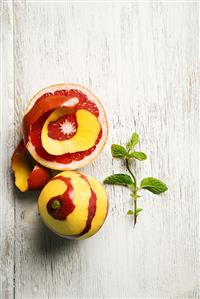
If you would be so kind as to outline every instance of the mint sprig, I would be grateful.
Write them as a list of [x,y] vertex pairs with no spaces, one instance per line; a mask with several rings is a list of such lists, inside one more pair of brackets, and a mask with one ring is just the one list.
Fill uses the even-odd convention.
[[141,181],[138,187],[136,176],[133,172],[130,167],[130,160],[136,160],[143,161],[147,159],[147,155],[143,152],[139,151],[135,151],[135,147],[139,142],[139,136],[135,131],[127,143],[125,147],[121,145],[115,144],[111,145],[111,153],[114,158],[119,158],[123,160],[129,175],[121,173],[111,175],[107,177],[104,181],[105,184],[119,185],[127,187],[131,190],[131,197],[133,201],[133,209],[128,210],[127,215],[132,215],[134,218],[134,227],[136,223],[138,215],[143,209],[137,207],[137,201],[139,197],[142,197],[137,193],[143,189],[147,190],[155,194],[160,194],[167,191],[168,189],[167,185],[159,179],[151,177],[147,177],[141,180]]

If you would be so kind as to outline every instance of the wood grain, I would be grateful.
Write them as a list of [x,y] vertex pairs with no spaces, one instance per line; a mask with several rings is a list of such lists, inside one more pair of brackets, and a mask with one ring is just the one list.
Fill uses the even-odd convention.
[[[199,219],[198,166],[199,143],[198,114],[199,106],[197,90],[199,77],[198,68],[198,3],[192,2],[185,3],[99,2],[32,1],[5,1],[2,5],[1,19],[2,23],[1,36],[3,43],[1,50],[1,136],[1,166],[0,170],[1,194],[1,288],[1,298],[90,298],[199,298]],[[133,130],[137,130],[141,137],[140,148],[147,153],[149,158],[146,162],[138,162],[135,169],[138,177],[150,176],[161,177],[169,186],[168,194],[157,197],[144,192],[138,204],[144,208],[134,231],[131,219],[125,215],[131,203],[127,189],[108,187],[110,202],[109,216],[102,230],[91,239],[79,242],[63,240],[55,236],[44,227],[37,212],[37,193],[22,194],[16,191],[11,180],[9,164],[12,151],[20,137],[20,125],[23,112],[29,98],[41,88],[57,82],[78,82],[92,89],[102,100],[108,115],[110,130],[108,142],[104,151],[93,163],[83,170],[102,181],[108,174],[125,170],[120,161],[110,159],[110,143],[122,143],[126,141]]]
[[13,16],[12,3],[5,3],[1,2],[0,6],[1,22],[1,63],[1,72],[0,79],[1,85],[0,116],[0,183],[0,204],[1,208],[0,227],[0,281],[1,285],[0,298],[12,298],[15,284],[14,270],[15,264],[15,253],[14,249],[16,232],[15,227],[15,220],[16,210],[12,177],[10,169],[10,160],[14,147],[14,96],[13,57]]

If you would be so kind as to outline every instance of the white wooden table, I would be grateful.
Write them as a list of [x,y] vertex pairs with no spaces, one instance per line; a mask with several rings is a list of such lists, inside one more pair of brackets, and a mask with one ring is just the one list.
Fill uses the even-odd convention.
[[[198,3],[192,2],[183,3],[179,2],[158,3],[116,2],[13,1],[2,1],[1,6],[1,69],[0,136],[1,146],[0,150],[1,246],[1,289],[0,298],[144,298],[199,298],[198,284],[199,272],[199,224],[198,161],[199,142],[198,133],[198,100],[197,95],[198,73]],[[110,129],[108,142],[103,152],[95,162],[82,170],[102,181],[108,174],[123,171],[124,167],[119,161],[111,160],[110,149],[111,143],[123,143],[135,129],[141,136],[140,148],[148,154],[149,159],[145,162],[138,162],[136,167],[137,177],[150,176],[161,177],[169,186],[168,194],[159,197],[145,191],[139,205],[144,208],[134,231],[130,216],[126,216],[126,212],[130,207],[131,202],[128,191],[119,187],[107,187],[110,200],[110,208],[107,220],[102,230],[93,238],[83,241],[68,241],[57,237],[44,227],[37,212],[37,193],[20,194],[14,187],[10,167],[10,157],[20,137],[19,129],[23,111],[29,98],[37,91],[46,86],[62,82],[78,82],[92,89],[102,100],[108,115]]]

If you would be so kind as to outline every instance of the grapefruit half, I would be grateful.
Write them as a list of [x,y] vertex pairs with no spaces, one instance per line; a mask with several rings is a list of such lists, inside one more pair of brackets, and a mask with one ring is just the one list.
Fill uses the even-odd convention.
[[108,125],[105,111],[102,105],[96,96],[88,89],[80,85],[72,83],[64,83],[50,86],[43,89],[33,96],[23,118],[23,138],[27,149],[33,158],[39,163],[48,168],[59,170],[71,170],[80,168],[86,165],[96,158],[103,148],[106,142],[108,133]]

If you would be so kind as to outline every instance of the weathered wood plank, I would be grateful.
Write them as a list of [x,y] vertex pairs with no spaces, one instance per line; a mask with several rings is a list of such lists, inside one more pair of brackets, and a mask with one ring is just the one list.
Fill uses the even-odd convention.
[[10,170],[10,159],[13,151],[14,129],[14,100],[13,92],[14,88],[13,67],[13,14],[12,3],[2,2],[0,4],[1,33],[0,42],[0,55],[1,59],[0,64],[1,69],[0,78],[1,85],[0,92],[1,97],[0,102],[0,171],[0,204],[1,208],[0,227],[0,287],[1,285],[0,294],[0,298],[13,298],[14,282],[14,263],[15,257],[14,253],[15,233],[14,225],[15,211],[15,202],[13,194],[13,182]]
[[[29,97],[39,89],[55,82],[79,82],[93,89],[105,105],[109,120],[110,132],[108,143],[105,150],[93,164],[85,168],[85,172],[94,176],[101,180],[114,171],[124,171],[119,161],[111,161],[109,144],[126,141],[133,130],[137,130],[141,136],[141,148],[148,153],[148,161],[136,164],[138,177],[150,175],[162,178],[169,184],[169,191],[167,195],[158,198],[146,193],[140,203],[144,210],[133,232],[131,220],[125,215],[130,205],[129,193],[121,188],[107,188],[110,196],[110,213],[103,229],[96,237],[80,242],[67,241],[56,237],[44,228],[37,214],[37,194],[30,193],[25,195],[7,193],[8,201],[12,198],[16,198],[16,236],[15,240],[16,298],[98,298],[102,297],[135,298],[163,297],[180,298],[198,298],[199,246],[198,222],[199,214],[197,170],[199,144],[198,127],[197,69],[198,45],[198,3],[89,3],[20,1],[14,3],[14,24],[15,134],[11,125],[12,111],[7,124],[3,122],[8,115],[8,107],[3,108],[2,124],[9,127],[9,131],[3,130],[2,146],[5,154],[8,133],[12,136],[9,140],[12,149],[13,134],[17,137],[23,109],[26,105]],[[8,172],[8,154],[3,168]],[[11,188],[10,182],[4,182],[4,188]],[[3,216],[8,210],[13,216],[13,209],[5,208]]]

